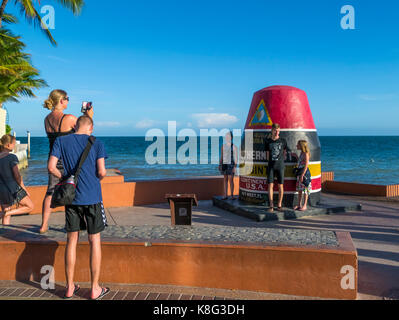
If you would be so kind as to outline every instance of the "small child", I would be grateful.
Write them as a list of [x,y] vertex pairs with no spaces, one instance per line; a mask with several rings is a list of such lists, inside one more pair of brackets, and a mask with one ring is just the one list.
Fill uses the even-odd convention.
[[[1,206],[0,217],[3,221],[3,225],[9,225],[11,216],[16,215],[30,213],[33,209],[33,203],[29,195],[23,182],[23,180],[18,168],[18,158],[13,154],[11,154],[15,147],[16,141],[15,137],[8,135],[4,135],[0,140],[0,204]],[[12,209],[15,204],[16,208]]]
[[[297,178],[296,189],[299,193],[298,202],[298,206],[295,207],[294,210],[305,211],[307,210],[307,204],[311,189],[311,177],[309,169],[310,152],[307,141],[303,140],[299,140],[297,144],[297,150],[301,151],[298,161]],[[302,196],[304,192],[304,203],[301,207]]]

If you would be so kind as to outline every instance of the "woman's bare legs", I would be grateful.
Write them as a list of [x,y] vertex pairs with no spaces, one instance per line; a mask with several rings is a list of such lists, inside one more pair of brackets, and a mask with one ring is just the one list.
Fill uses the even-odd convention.
[[307,210],[308,194],[307,192],[304,192],[304,203],[300,210],[303,211]]
[[7,211],[5,211],[5,213],[3,217],[3,225],[8,225],[10,224],[11,216],[16,215],[25,214],[29,213],[33,211],[34,207],[33,203],[29,196],[26,196],[26,197],[22,199],[19,203],[19,204],[18,208]]
[[234,175],[229,175],[228,178],[230,185],[230,190],[232,199],[234,199]]
[[0,219],[3,220],[4,218],[5,212],[7,207],[5,205],[1,205]]
[[302,196],[302,191],[298,191],[298,206],[294,207],[294,210],[297,210],[301,208]]
[[227,199],[228,185],[228,176],[226,175],[224,175],[224,199]]
[[43,233],[47,231],[48,229],[48,222],[52,211],[50,206],[51,204],[52,196],[50,195],[46,195],[43,201],[42,210],[42,224],[40,228],[40,233]]

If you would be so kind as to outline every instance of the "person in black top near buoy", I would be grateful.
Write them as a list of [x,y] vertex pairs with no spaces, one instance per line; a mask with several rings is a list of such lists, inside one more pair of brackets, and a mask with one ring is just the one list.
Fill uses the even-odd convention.
[[224,195],[223,200],[228,199],[228,183],[230,182],[231,197],[232,201],[238,199],[234,195],[234,176],[236,172],[236,168],[238,161],[238,151],[236,146],[232,143],[233,135],[232,131],[229,131],[225,136],[226,143],[222,145],[221,149],[221,153],[219,165],[219,169],[220,173],[224,176]]
[[[69,99],[67,92],[58,89],[52,91],[49,96],[45,101],[43,105],[44,108],[51,110],[51,112],[45,119],[44,123],[47,136],[49,140],[50,149],[49,152],[49,158],[50,156],[54,142],[57,137],[68,135],[74,133],[77,119],[74,115],[68,114],[64,114],[64,110],[68,107]],[[48,222],[50,217],[51,211],[50,205],[55,186],[61,181],[49,172],[48,188],[44,200],[43,198],[42,213],[42,224],[39,232],[42,234],[47,232],[48,228]],[[57,165],[57,169],[63,173],[63,168],[62,161],[58,161]],[[93,109],[86,110],[85,114],[93,118]]]
[[267,174],[268,189],[269,199],[269,212],[274,212],[273,198],[273,194],[274,180],[276,176],[279,187],[279,191],[278,206],[277,210],[282,211],[282,204],[284,193],[284,178],[285,164],[284,162],[286,154],[290,152],[287,146],[287,141],[279,136],[280,132],[280,125],[276,123],[272,125],[272,129],[271,136],[266,139],[265,144],[266,156],[268,161]]

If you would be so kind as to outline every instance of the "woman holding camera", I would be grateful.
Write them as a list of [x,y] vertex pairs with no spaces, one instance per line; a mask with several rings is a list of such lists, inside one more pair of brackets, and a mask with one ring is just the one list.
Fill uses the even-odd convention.
[[[50,113],[45,119],[44,124],[50,147],[49,154],[50,156],[53,145],[57,137],[63,136],[74,133],[77,119],[74,115],[68,114],[64,114],[64,110],[68,107],[69,99],[68,94],[62,90],[53,90],[45,101],[43,107],[52,111]],[[59,183],[60,179],[49,173],[48,188],[42,206],[42,224],[39,232],[42,234],[47,232],[48,228],[48,223],[51,212],[51,201],[55,186]],[[58,161],[57,165],[57,169],[63,173],[63,166],[61,161]],[[93,118],[93,110],[92,108],[84,113]]]

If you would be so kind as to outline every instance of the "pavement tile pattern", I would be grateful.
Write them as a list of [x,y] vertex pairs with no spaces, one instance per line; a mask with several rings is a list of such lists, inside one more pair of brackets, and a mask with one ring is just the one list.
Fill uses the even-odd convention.
[[[102,233],[102,237],[103,241],[115,239],[120,239],[136,241],[147,241],[149,246],[151,241],[177,241],[192,242],[245,243],[277,244],[300,245],[312,245],[317,246],[322,245],[335,247],[339,245],[336,235],[334,231],[319,230],[315,230],[264,228],[239,227],[223,226],[218,227],[210,226],[175,226],[153,225],[132,226],[110,225]],[[41,240],[66,240],[66,233],[64,227],[60,225],[53,225],[45,235],[38,234],[38,226],[12,226],[0,226],[0,232],[1,238],[11,239],[17,241],[22,241],[30,239]],[[84,238],[88,235],[85,231],[80,234]]]
[[[170,293],[160,292],[143,292],[115,290],[111,289],[110,293],[99,300],[233,300],[232,298],[228,298],[216,296],[211,296],[187,294]],[[0,300],[5,298],[12,299],[24,299],[31,298],[53,300],[63,299],[65,289],[60,287],[52,290],[44,290],[40,288],[20,288],[16,287],[10,288],[4,287],[6,288],[0,288]],[[71,300],[86,300],[90,299],[90,288],[81,288]]]

